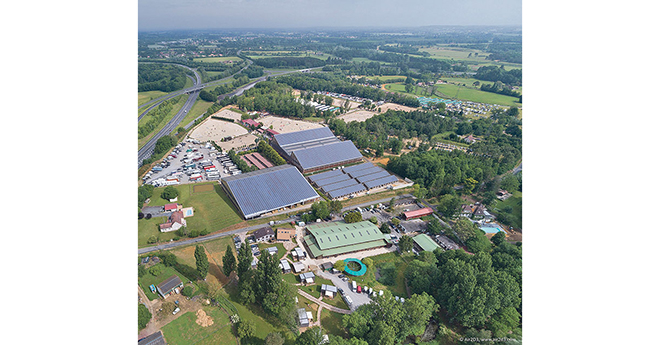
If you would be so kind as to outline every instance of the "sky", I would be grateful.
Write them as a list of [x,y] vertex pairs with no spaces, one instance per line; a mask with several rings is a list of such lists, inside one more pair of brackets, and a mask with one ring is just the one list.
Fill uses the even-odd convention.
[[522,25],[522,0],[138,0],[138,31],[194,29],[249,28],[304,28],[327,27],[415,27],[431,25]]

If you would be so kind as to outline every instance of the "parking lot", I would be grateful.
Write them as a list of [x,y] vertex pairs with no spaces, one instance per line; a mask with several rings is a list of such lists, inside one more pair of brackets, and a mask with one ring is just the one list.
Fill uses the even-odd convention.
[[143,182],[147,184],[151,184],[157,187],[171,185],[220,180],[221,178],[237,174],[240,174],[240,170],[231,161],[227,155],[220,152],[210,143],[202,143],[193,139],[185,139],[187,140],[177,145],[171,153],[149,171],[143,178]]

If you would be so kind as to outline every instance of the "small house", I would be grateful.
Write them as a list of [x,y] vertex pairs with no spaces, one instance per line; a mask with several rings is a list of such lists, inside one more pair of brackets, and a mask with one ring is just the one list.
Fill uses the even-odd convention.
[[159,228],[161,232],[167,232],[176,231],[183,227],[187,226],[187,222],[184,218],[184,213],[179,210],[172,212],[168,219],[168,222],[160,224]]
[[295,229],[291,228],[279,228],[281,229],[277,229],[277,231],[276,240],[279,242],[283,242],[290,241],[292,237],[295,237]]
[[338,291],[336,286],[330,285],[322,284],[321,289],[322,294],[326,297],[332,298],[336,295],[337,291]]
[[299,277],[302,283],[309,284],[314,284],[315,282],[315,277],[314,273],[310,272],[305,272],[307,273],[300,274]]
[[303,259],[306,257],[306,253],[299,247],[297,247],[293,249],[292,253],[291,253],[294,260],[298,261]]
[[320,266],[322,270],[328,271],[333,268],[333,264],[330,262],[326,262],[320,265]]
[[282,259],[281,261],[280,259],[280,265],[279,265],[283,272],[284,273],[290,273],[291,271],[291,267],[289,263],[286,259]]
[[308,317],[307,318],[308,315],[305,309],[304,308],[300,308],[296,311],[298,312],[298,322],[301,327],[308,327],[310,324]]
[[276,247],[268,247],[270,248],[266,248],[266,249],[270,255],[276,255],[278,252],[278,248]]
[[172,203],[164,205],[164,212],[171,212],[175,211],[180,210],[182,206],[176,203]]
[[167,279],[157,286],[157,290],[160,295],[165,298],[173,293],[178,293],[177,289],[183,287],[183,283],[179,277],[174,275]]
[[305,270],[306,266],[302,263],[298,262],[296,262],[292,264],[294,273],[299,273]]
[[273,230],[269,227],[263,227],[253,232],[252,234],[254,237],[256,242],[266,242],[271,240],[274,236],[275,235]]

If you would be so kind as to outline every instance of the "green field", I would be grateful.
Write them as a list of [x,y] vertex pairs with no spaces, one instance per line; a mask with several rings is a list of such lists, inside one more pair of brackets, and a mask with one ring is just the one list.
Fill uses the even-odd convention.
[[153,300],[159,297],[156,293],[152,293],[149,287],[152,284],[156,286],[161,283],[166,279],[173,275],[177,275],[183,282],[187,282],[188,280],[186,277],[171,267],[164,266],[163,264],[158,264],[153,267],[158,266],[162,268],[162,272],[159,276],[154,276],[149,272],[142,277],[138,279],[138,283],[145,293],[150,300]]
[[506,206],[511,206],[513,210],[511,213],[514,216],[512,224],[513,228],[522,228],[522,192],[516,191],[507,200],[503,201],[498,200],[495,204],[494,208],[496,212],[502,209]]
[[333,55],[323,53],[323,54],[318,55],[311,51],[283,51],[246,51],[247,56],[251,59],[267,58],[272,57],[312,57],[317,58],[322,60],[326,60]]
[[[373,267],[367,269],[365,275],[358,277],[349,276],[351,280],[355,280],[358,285],[363,286],[371,287],[377,290],[387,289],[392,292],[393,295],[403,296],[407,296],[405,285],[404,273],[408,263],[414,259],[414,255],[412,253],[401,255],[397,253],[387,253],[371,257],[370,257],[374,262]],[[385,262],[392,262],[397,267],[395,281],[393,285],[389,286],[382,284],[375,279],[375,269]]]
[[184,127],[187,125],[199,116],[206,112],[209,107],[214,103],[212,102],[205,101],[198,97],[196,101],[191,109],[181,122],[179,127]]
[[[441,98],[445,98],[462,100],[490,104],[497,104],[507,106],[520,106],[519,99],[516,97],[507,96],[483,91],[469,87],[465,87],[452,84],[438,84],[437,90],[434,96]],[[405,92],[405,85],[397,83],[398,84],[389,84],[385,85],[386,89],[415,96],[423,96],[422,87],[418,88],[418,93],[416,94],[414,88],[412,93]]]
[[192,61],[199,62],[213,63],[217,62],[234,61],[234,62],[238,61],[242,61],[242,59],[236,56],[227,56],[223,57],[212,57],[196,58]]
[[[168,94],[168,93],[161,91],[147,91],[143,92],[138,92],[138,107],[152,100],[162,96]],[[138,112],[138,117],[141,112],[145,110],[146,109],[140,109],[142,110]]]
[[277,261],[281,260],[287,253],[287,252],[282,243],[259,243],[258,246],[260,251],[273,246],[277,247],[278,251],[277,256]]
[[349,338],[349,335],[346,331],[343,326],[342,321],[343,314],[332,312],[324,308],[321,312],[321,325],[322,329],[329,334],[346,338]]
[[209,306],[203,308],[204,312],[213,319],[213,324],[207,327],[202,327],[195,322],[197,318],[196,313],[188,312],[182,315],[162,328],[164,336],[167,340],[168,344],[177,345],[202,344],[220,344],[235,343],[236,339],[232,332],[232,330],[228,315],[219,307]]
[[[489,53],[479,50],[462,47],[458,47],[445,45],[437,45],[430,48],[420,48],[419,50],[423,52],[427,52],[431,54],[430,58],[442,60],[448,60],[463,61],[469,64],[475,70],[482,66],[500,66],[504,65],[505,70],[518,69],[522,69],[522,64],[503,62],[499,62],[485,59],[489,55]],[[475,56],[475,52],[480,55]],[[468,57],[471,52],[472,56]]]
[[[169,122],[183,106],[187,99],[187,95],[181,95],[174,98],[179,100],[177,102],[172,108],[171,111],[167,114],[156,128],[148,135],[138,140],[138,150],[143,146]],[[156,110],[154,109],[142,118],[141,122],[146,123],[152,116],[152,112]]]
[[[198,184],[192,184],[178,185],[174,186],[179,192],[178,203],[186,207],[192,206],[194,209],[194,216],[186,218],[188,230],[197,230],[201,231],[205,229],[211,233],[241,222],[242,218],[238,214],[233,205],[222,189],[220,185],[214,182],[204,183],[205,184],[214,184],[214,191],[192,193],[193,186]],[[164,217],[160,217],[160,221],[148,220],[143,219],[138,221],[138,246],[148,246],[147,241],[150,236],[159,236],[161,241],[170,239],[176,236],[174,232],[166,233],[161,233],[158,229],[158,224],[163,222]],[[170,202],[159,197],[165,187],[159,188],[155,188],[149,206],[161,206]]]

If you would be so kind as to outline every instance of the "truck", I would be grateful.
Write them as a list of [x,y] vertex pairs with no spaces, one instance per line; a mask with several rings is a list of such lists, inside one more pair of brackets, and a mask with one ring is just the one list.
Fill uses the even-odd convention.
[[152,170],[155,172],[159,172],[163,170],[163,168],[159,166],[155,166]]
[[350,296],[344,294],[343,296],[346,303],[350,308],[352,305],[352,298],[351,300]]
[[167,180],[164,185],[167,186],[173,185],[177,185],[180,184],[178,180]]
[[352,290],[355,291],[357,290],[357,285],[355,281],[352,281],[351,284]]

